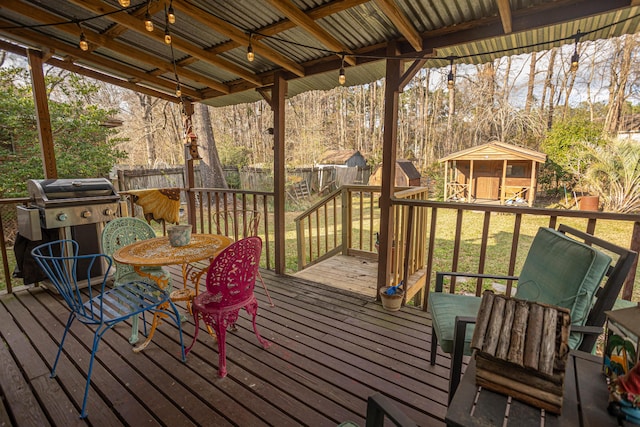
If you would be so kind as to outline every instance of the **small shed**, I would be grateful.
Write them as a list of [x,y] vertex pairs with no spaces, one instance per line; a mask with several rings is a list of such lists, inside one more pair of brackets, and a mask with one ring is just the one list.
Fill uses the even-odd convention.
[[475,202],[482,201],[498,201],[502,204],[524,204],[533,205],[537,184],[537,173],[538,165],[546,161],[546,154],[533,150],[497,141],[488,143],[457,152],[442,158],[438,161],[445,164],[445,176],[444,195],[445,201]]
[[322,154],[321,159],[316,163],[319,165],[330,165],[365,168],[366,166],[366,160],[362,154],[357,150],[328,150]]
[[[407,160],[397,160],[395,170],[395,187],[415,187],[420,186],[421,175],[415,167],[413,163]],[[381,186],[382,182],[382,168],[380,165],[369,179],[369,185]]]

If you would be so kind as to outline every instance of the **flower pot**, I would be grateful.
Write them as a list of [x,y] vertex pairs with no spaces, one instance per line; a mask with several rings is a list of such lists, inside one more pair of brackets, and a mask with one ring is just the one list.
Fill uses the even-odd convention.
[[191,225],[175,225],[168,228],[167,231],[169,242],[171,246],[176,247],[188,245],[190,243],[192,227]]
[[404,295],[404,290],[397,290],[394,294],[390,295],[386,294],[386,292],[389,287],[382,287],[379,292],[382,304],[384,309],[391,311],[398,311],[401,307],[403,301]]
[[584,211],[598,211],[599,203],[599,196],[583,196],[579,198],[579,210]]

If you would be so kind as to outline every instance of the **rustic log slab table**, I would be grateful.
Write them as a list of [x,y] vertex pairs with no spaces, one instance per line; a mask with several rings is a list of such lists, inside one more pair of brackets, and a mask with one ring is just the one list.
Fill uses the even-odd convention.
[[572,351],[568,357],[565,379],[564,397],[561,416],[552,414],[518,401],[510,397],[477,387],[475,380],[475,360],[471,360],[461,382],[449,407],[445,419],[448,426],[516,426],[520,427],[533,426],[594,426],[601,427],[617,425],[617,419],[607,413],[608,395],[606,378],[602,372],[602,359],[586,353]]

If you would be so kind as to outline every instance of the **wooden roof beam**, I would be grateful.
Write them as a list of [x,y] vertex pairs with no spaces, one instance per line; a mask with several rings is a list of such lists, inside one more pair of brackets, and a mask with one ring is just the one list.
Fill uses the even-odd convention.
[[512,19],[510,5],[510,0],[496,0],[503,28],[505,34],[510,34],[512,31]]
[[[236,75],[258,86],[262,85],[260,78],[256,75],[228,61],[218,57],[195,45],[181,40],[177,37],[173,37],[172,43],[175,48]],[[158,41],[164,44],[164,32],[156,27],[153,32],[148,32],[144,27],[142,20],[127,14],[114,13],[108,16],[109,19],[128,28],[140,34]],[[96,14],[102,14],[118,10],[103,3],[99,0],[68,0],[71,2]]]
[[[336,39],[296,6],[289,0],[267,0],[271,5],[277,9],[293,22],[318,39],[323,44],[330,49],[336,52],[344,52],[347,54],[353,53],[348,48],[343,45]],[[356,60],[352,57],[346,57],[344,61],[352,65],[356,65]]]
[[[368,2],[369,0],[334,0],[306,12],[307,16],[314,20],[321,19],[328,16]],[[272,36],[285,31],[296,27],[296,24],[286,17],[276,23],[257,29],[255,32],[260,34],[254,35],[254,39],[260,40],[265,36]],[[208,50],[213,53],[219,54],[235,48],[240,45],[236,42],[232,40],[216,46]]]
[[117,86],[172,102],[179,103],[180,99],[173,95],[163,92],[132,82],[114,77],[73,63],[53,58],[45,62],[50,65],[92,78]]
[[[115,38],[130,30],[125,26],[115,23],[102,34],[108,37]],[[163,9],[165,5],[161,2],[149,2],[148,7],[149,13],[152,15]],[[147,5],[141,4],[139,8],[134,11],[129,14],[138,18],[143,19],[147,11]]]
[[[181,0],[174,0],[174,5],[180,8],[180,12],[184,13],[194,19],[208,26],[213,30],[222,34],[230,38],[241,46],[249,46],[249,37],[242,31],[234,26],[215,16],[203,10]],[[295,74],[300,77],[304,77],[304,70],[301,66],[272,49],[266,46],[256,39],[252,39],[251,41],[254,52],[281,66],[285,69]]]
[[[175,92],[175,82],[169,81],[152,75],[135,68],[125,66],[96,55],[83,51],[79,48],[61,42],[31,30],[14,28],[10,30],[0,30],[2,32],[15,36],[35,46],[46,46],[55,50],[59,55],[63,53],[83,60],[90,64],[96,64],[96,66],[111,69],[121,73],[126,76],[130,76],[140,81],[144,81],[157,86],[166,88],[170,92]],[[202,99],[201,93],[192,89],[184,87],[182,89],[183,94],[196,100]],[[0,20],[0,27],[10,27],[11,23],[7,21]]]
[[[153,55],[141,50],[133,48],[122,43],[113,40],[109,37],[94,32],[86,28],[82,29],[88,42],[90,42],[90,51],[96,46],[102,46],[120,54],[143,61],[150,65],[168,73],[174,73],[174,68],[172,63],[164,61]],[[181,68],[178,74],[191,80],[198,82],[224,94],[228,94],[229,90],[228,86],[189,70]],[[17,0],[6,0],[2,7],[27,16],[32,10],[32,6],[29,6]],[[35,17],[40,22],[46,24],[55,24],[60,22],[60,18],[41,9]],[[57,25],[57,28],[71,35],[78,36],[79,30],[76,24],[64,24],[62,25]]]
[[416,51],[422,51],[422,38],[415,27],[402,11],[401,11],[393,0],[375,0],[375,2],[382,11],[392,22],[398,30],[407,40]]

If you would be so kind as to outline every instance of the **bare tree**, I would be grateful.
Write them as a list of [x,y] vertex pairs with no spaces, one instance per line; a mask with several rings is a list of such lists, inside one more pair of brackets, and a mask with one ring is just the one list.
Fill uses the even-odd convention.
[[611,63],[610,76],[610,88],[608,110],[605,120],[604,130],[612,135],[617,132],[619,128],[624,104],[627,98],[626,88],[631,69],[632,52],[636,46],[636,41],[634,37],[630,36],[626,36],[613,42],[619,45],[619,49],[615,49],[616,53],[614,59]]
[[159,102],[159,98],[152,98],[151,96],[140,93],[136,93],[143,112],[144,132],[144,137],[146,150],[147,164],[148,166],[152,166],[157,158],[154,134],[153,118],[154,120],[153,111],[153,107]]
[[204,160],[200,162],[200,168],[202,176],[203,186],[211,188],[228,188],[224,173],[220,161],[211,124],[211,117],[209,112],[209,108],[206,104],[198,103],[199,126],[204,137],[199,140],[202,151],[206,153]]

